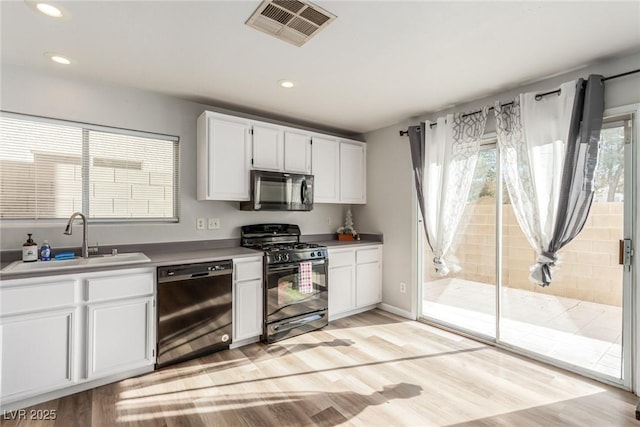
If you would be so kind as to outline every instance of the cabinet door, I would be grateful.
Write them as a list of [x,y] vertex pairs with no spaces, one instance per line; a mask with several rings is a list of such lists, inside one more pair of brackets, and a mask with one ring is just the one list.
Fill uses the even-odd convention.
[[254,125],[253,128],[253,169],[279,171],[283,171],[283,132],[279,129]]
[[363,204],[366,202],[366,187],[365,144],[340,141],[340,201],[344,203]]
[[340,159],[340,146],[338,140],[317,137],[313,137],[312,148],[312,173],[314,176],[314,203],[340,203],[339,193],[340,173],[339,169]]
[[287,172],[306,174],[311,174],[311,139],[308,135],[290,132],[285,132],[284,169]]
[[[206,124],[207,128],[205,132],[207,136],[206,164],[202,164],[202,159],[198,159],[200,167],[206,168],[206,171],[199,170],[198,175],[206,174],[206,200],[249,201],[250,182],[251,140],[249,124],[230,120],[228,121],[214,116],[208,118]],[[199,176],[199,185],[202,185],[202,176]],[[202,192],[199,191],[199,199],[202,199]],[[198,155],[203,155],[200,149]]]
[[340,314],[356,308],[356,303],[355,270],[354,265],[339,266],[341,267],[329,268],[328,273],[329,299],[328,311],[330,319]]
[[233,326],[234,334],[233,340],[236,341],[256,337],[262,334],[262,314],[263,310],[262,279],[256,279],[242,282],[237,282],[235,285],[233,306],[234,310],[234,322]]
[[0,336],[2,340],[1,375],[1,389],[3,401],[14,397],[33,395],[47,391],[72,385],[73,381],[72,370],[72,364],[74,341],[74,328],[75,312],[72,308],[59,311],[11,317],[0,320]]
[[153,307],[153,297],[88,305],[88,378],[103,376],[134,368],[152,364],[153,360],[151,348],[156,343],[152,343]]
[[356,297],[356,303],[358,307],[363,307],[381,302],[381,281],[380,262],[373,262],[369,263],[356,265],[356,288],[357,292]]

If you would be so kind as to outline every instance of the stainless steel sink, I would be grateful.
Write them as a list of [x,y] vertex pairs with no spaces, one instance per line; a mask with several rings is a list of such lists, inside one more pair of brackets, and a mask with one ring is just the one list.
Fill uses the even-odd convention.
[[122,265],[145,262],[151,261],[144,253],[138,252],[133,253],[122,253],[115,255],[108,255],[85,258],[77,258],[69,260],[59,260],[28,262],[17,261],[3,268],[0,273],[18,273],[41,272],[54,271],[66,269],[78,269],[102,266]]
[[132,253],[121,253],[114,255],[107,255],[95,257],[89,257],[87,260],[87,265],[91,266],[100,265],[106,265],[123,264],[143,262],[149,262],[150,260],[144,253],[138,252]]

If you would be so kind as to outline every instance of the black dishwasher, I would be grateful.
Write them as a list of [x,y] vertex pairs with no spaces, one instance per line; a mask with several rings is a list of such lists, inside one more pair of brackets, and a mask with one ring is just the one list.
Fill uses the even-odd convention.
[[156,369],[228,348],[231,343],[232,329],[232,277],[233,265],[231,260],[158,267],[157,272],[157,352]]

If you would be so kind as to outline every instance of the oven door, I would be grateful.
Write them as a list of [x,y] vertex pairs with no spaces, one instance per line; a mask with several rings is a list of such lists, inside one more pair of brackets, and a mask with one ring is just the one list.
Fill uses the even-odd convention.
[[305,263],[300,262],[272,265],[267,265],[266,272],[265,301],[265,317],[266,323],[270,323],[317,311],[326,310],[328,306],[327,265],[326,260],[316,260]]

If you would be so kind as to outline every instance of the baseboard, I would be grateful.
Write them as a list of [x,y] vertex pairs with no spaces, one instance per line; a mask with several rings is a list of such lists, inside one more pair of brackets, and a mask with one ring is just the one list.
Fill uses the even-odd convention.
[[229,347],[230,349],[234,349],[240,347],[250,344],[255,343],[260,341],[260,336],[255,336],[257,337],[254,337],[242,340],[232,342],[232,343]]
[[351,316],[365,312],[376,308],[378,306],[375,304],[367,306],[366,306],[355,309],[337,314],[333,314],[329,315],[329,322],[343,318]]
[[390,304],[380,303],[378,306],[380,309],[405,318],[412,320],[416,320],[416,317],[412,312],[400,309],[394,306],[388,305]]

